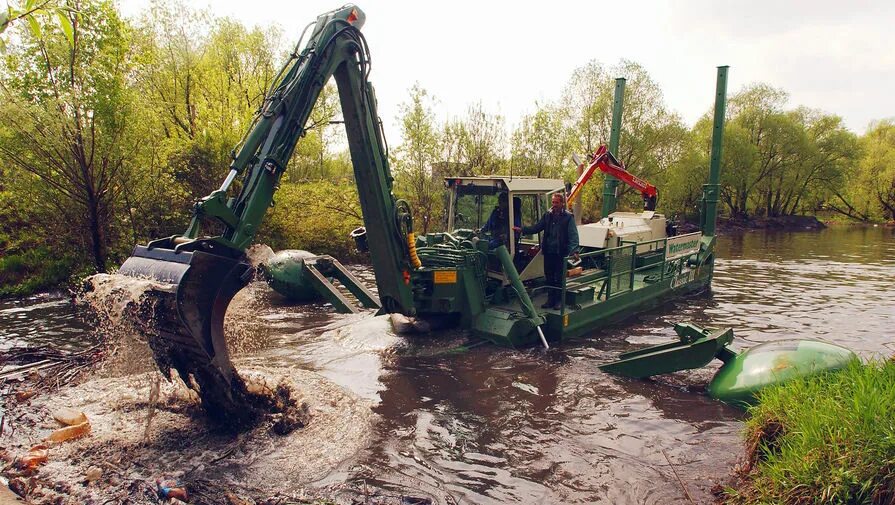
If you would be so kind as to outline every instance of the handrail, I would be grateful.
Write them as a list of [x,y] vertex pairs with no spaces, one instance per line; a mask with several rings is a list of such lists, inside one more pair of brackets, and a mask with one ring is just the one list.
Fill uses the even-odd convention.
[[662,237],[664,238],[660,238],[647,241],[621,241],[622,244],[635,244],[639,246],[646,245],[648,245],[655,242],[667,242],[668,238],[669,237]]
[[[667,244],[670,236],[641,242],[633,241],[621,241],[621,245],[611,248],[603,249],[579,254],[579,259],[597,258],[609,256],[610,260],[603,270],[603,276],[588,279],[588,282],[604,281],[605,297],[606,301],[613,296],[613,283],[623,276],[628,275],[627,287],[621,291],[633,290],[635,273],[650,270],[661,264],[659,275],[661,281],[667,277],[666,270],[668,262],[667,257]],[[638,255],[637,251],[642,247],[662,243],[663,247],[657,247],[653,251],[661,251],[662,259],[657,263],[637,267],[636,263]],[[566,296],[568,289],[568,263],[564,260],[563,265],[561,303],[560,315],[565,315],[566,305]],[[630,253],[630,264],[621,266],[611,259],[614,254],[621,252]],[[578,284],[572,283],[576,288]]]

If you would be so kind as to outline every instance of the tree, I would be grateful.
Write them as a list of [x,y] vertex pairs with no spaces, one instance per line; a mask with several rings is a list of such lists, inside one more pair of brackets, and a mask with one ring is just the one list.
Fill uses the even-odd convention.
[[[600,63],[593,61],[575,70],[563,93],[561,102],[571,137],[578,146],[572,146],[592,154],[600,144],[608,144],[609,140],[615,84],[614,76],[626,77],[624,109],[618,156],[633,173],[661,187],[667,171],[684,157],[689,134],[678,115],[667,109],[659,86],[639,64],[623,59],[619,64],[607,71]],[[591,183],[584,191],[582,198],[585,214],[590,218],[596,218],[600,191],[599,184]],[[640,195],[625,185],[620,185],[620,202],[637,209],[641,203]]]
[[248,29],[236,21],[213,17],[208,11],[193,11],[178,1],[153,3],[139,22],[136,57],[140,63],[135,72],[135,85],[147,108],[152,111],[159,134],[157,141],[174,173],[175,180],[186,188],[189,195],[204,196],[218,186],[228,170],[231,152],[249,128],[276,71],[276,50],[279,45],[279,33],[275,30]]
[[42,27],[39,38],[32,33],[23,33],[23,42],[8,58],[2,81],[5,104],[1,112],[4,123],[17,126],[4,130],[0,143],[0,155],[5,163],[31,175],[38,182],[35,203],[67,226],[67,238],[75,244],[85,239],[93,267],[98,271],[105,271],[110,245],[117,231],[113,221],[130,161],[141,147],[130,135],[132,128],[130,117],[133,103],[127,87],[126,75],[129,70],[129,30],[109,1],[73,1],[66,3],[72,30],[70,39],[58,26],[48,25]]
[[343,128],[333,128],[332,122],[342,111],[336,86],[331,82],[324,87],[312,110],[304,137],[299,140],[286,173],[289,182],[305,181],[324,178],[335,178],[352,177],[353,173],[350,168],[346,172],[341,165],[333,164],[333,158],[330,152],[336,136],[340,134],[345,137]]
[[432,168],[437,160],[440,142],[432,108],[433,98],[417,83],[410,89],[410,100],[400,105],[403,143],[397,148],[393,158],[398,189],[411,205],[420,231],[427,234],[434,223],[441,223],[444,209],[442,197],[443,184],[434,174]]
[[512,134],[512,144],[511,165],[514,173],[525,175],[533,175],[539,177],[560,178],[570,165],[568,161],[574,149],[571,139],[563,125],[563,111],[554,105],[538,106],[534,113],[523,117],[519,126]]
[[[822,205],[828,193],[837,194],[849,165],[854,162],[857,145],[855,136],[847,130],[839,117],[806,108],[786,110],[787,94],[783,91],[764,84],[753,84],[731,97],[725,132],[721,197],[733,218],[744,219],[754,215],[774,217],[812,211]],[[702,134],[706,140],[711,133],[703,128]]]
[[447,165],[460,169],[458,175],[468,176],[475,175],[488,175],[499,172],[503,163],[503,153],[506,135],[503,116],[489,113],[484,107],[482,103],[478,102],[469,106],[466,117],[460,120],[448,121],[444,127],[442,148],[443,158]]
[[[47,0],[27,0],[20,5],[8,4],[6,10],[0,10],[0,35],[4,32],[14,23],[21,20],[27,21],[32,37],[41,38],[41,20],[57,23],[70,44],[74,45],[74,32],[71,18],[78,13],[67,6],[60,6],[55,1]],[[0,38],[0,50],[5,49],[5,41]]]
[[471,169],[468,161],[468,157],[464,140],[467,136],[466,126],[462,121],[456,120],[449,120],[444,123],[441,130],[440,156],[442,160],[439,165],[436,171],[444,176],[470,176],[475,175]]
[[862,140],[865,155],[861,161],[861,166],[867,178],[867,187],[872,188],[870,192],[876,198],[881,210],[882,218],[889,220],[895,220],[895,123],[891,120],[884,120],[871,125],[869,130]]
[[866,133],[859,140],[861,154],[859,161],[848,165],[842,186],[837,188],[831,188],[831,196],[824,207],[846,216],[863,221],[880,220],[895,220],[895,120],[882,120],[871,124]]
[[565,114],[566,125],[573,134],[577,146],[589,153],[594,152],[599,145],[608,143],[612,107],[614,84],[602,64],[595,60],[592,60],[585,65],[574,70],[562,94],[561,105]]

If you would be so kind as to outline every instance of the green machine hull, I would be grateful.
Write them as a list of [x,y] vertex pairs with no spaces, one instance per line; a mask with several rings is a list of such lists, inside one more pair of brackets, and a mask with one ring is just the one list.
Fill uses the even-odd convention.
[[[556,341],[590,333],[610,324],[684,296],[707,289],[714,273],[715,231],[719,195],[723,129],[726,110],[727,66],[718,67],[715,98],[714,124],[708,181],[704,184],[700,216],[700,232],[645,241],[623,241],[616,247],[585,251],[580,258],[585,266],[578,277],[569,277],[568,264],[564,265],[563,285],[559,288],[530,280],[528,286],[522,287],[518,273],[511,262],[501,260],[498,265],[486,242],[476,239],[473,230],[458,230],[455,234],[441,233],[418,237],[416,246],[423,266],[410,273],[411,287],[417,316],[447,318],[470,330],[474,335],[504,346],[518,347],[535,344],[544,337]],[[616,88],[616,98],[613,113],[614,149],[618,149],[624,80],[618,80]],[[560,309],[534,309],[545,300],[550,289],[561,289]],[[611,211],[614,206],[615,181],[606,181],[614,197],[606,200]],[[503,278],[498,281],[492,273],[496,268],[503,270]]]
[[[473,335],[503,346],[519,347],[537,344],[540,339],[538,326],[551,342],[583,335],[673,300],[705,290],[710,286],[714,267],[714,237],[699,237],[698,249],[691,254],[667,257],[667,239],[627,244],[615,248],[581,254],[582,259],[605,267],[587,269],[577,278],[568,278],[562,289],[560,309],[535,309],[546,299],[548,287],[534,283],[526,288],[509,280],[502,282],[487,277],[488,254],[469,245],[467,249],[450,249],[460,259],[451,265],[429,266],[433,260],[446,258],[448,247],[422,247],[418,248],[424,267],[413,272],[412,283],[418,316],[422,318],[445,318],[471,331]],[[645,256],[636,254],[637,249],[652,245],[661,253],[657,259],[645,266],[638,266]],[[502,268],[518,276],[511,263],[505,261]]]
[[758,392],[770,386],[781,384],[793,379],[840,370],[859,359],[852,351],[837,345],[817,340],[784,340],[759,344],[727,360],[708,385],[707,392],[713,398],[739,407],[756,404]]
[[785,340],[762,343],[739,353],[728,348],[733,339],[733,328],[712,329],[699,327],[689,323],[679,323],[674,326],[680,340],[638,349],[621,354],[617,360],[599,365],[602,371],[622,376],[640,379],[685,370],[700,368],[717,358],[724,364],[715,374],[707,388],[708,395],[712,398],[740,408],[756,404],[761,397],[760,393],[767,388],[783,384],[793,379],[810,377],[840,370],[860,360],[852,351],[837,345],[817,340]]

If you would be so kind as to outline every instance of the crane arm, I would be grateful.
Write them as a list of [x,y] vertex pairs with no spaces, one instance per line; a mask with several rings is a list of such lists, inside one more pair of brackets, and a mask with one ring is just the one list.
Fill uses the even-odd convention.
[[610,153],[605,145],[601,145],[591,157],[588,166],[584,168],[578,179],[572,187],[567,201],[570,209],[583,187],[597,170],[619,179],[640,192],[644,200],[646,210],[655,210],[658,191],[654,185],[632,174],[626,170],[623,163],[619,161]]
[[[413,311],[412,293],[404,280],[410,267],[407,235],[412,232],[412,222],[408,206],[394,197],[390,170],[373,87],[367,80],[370,66],[370,55],[360,29],[366,17],[357,6],[348,5],[319,16],[308,43],[283,72],[283,76],[265,102],[255,124],[233,158],[230,174],[221,189],[199,202],[186,236],[195,237],[204,217],[215,217],[226,226],[225,232],[215,240],[241,251],[251,243],[272,201],[282,175],[298,141],[305,133],[305,125],[323,88],[332,75],[335,79],[339,94],[360,203],[365,223],[380,296],[387,311],[409,313]],[[244,176],[240,193],[229,200],[224,198],[228,183],[239,174]]]
[[[133,255],[120,267],[119,274],[157,281],[159,288],[152,288],[155,302],[148,339],[158,365],[168,377],[174,368],[189,386],[198,387],[205,409],[222,420],[247,416],[246,391],[229,358],[223,323],[229,301],[253,276],[245,254],[259,228],[299,139],[303,136],[312,108],[331,76],[337,84],[364,221],[379,294],[384,311],[415,315],[409,271],[419,264],[413,252],[412,222],[409,205],[394,197],[386,147],[381,130],[373,87],[367,80],[371,60],[360,28],[366,16],[351,4],[319,16],[304,50],[295,53],[280,73],[245,139],[234,153],[230,171],[220,188],[196,203],[190,224],[183,234],[136,246]],[[211,236],[202,234],[202,226],[209,220],[218,222],[223,231]],[[238,192],[230,187],[241,176]]]

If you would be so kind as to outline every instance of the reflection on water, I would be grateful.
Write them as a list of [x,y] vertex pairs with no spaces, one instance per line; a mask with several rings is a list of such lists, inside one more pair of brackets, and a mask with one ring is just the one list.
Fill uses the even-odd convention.
[[56,346],[71,349],[77,349],[95,342],[95,337],[89,332],[90,326],[81,320],[80,316],[68,297],[61,293],[37,295],[21,299],[0,300],[0,350],[23,344]]
[[[516,351],[486,347],[460,354],[445,352],[466,338],[458,332],[405,339],[394,334],[385,318],[337,315],[324,306],[284,307],[262,287],[252,286],[259,303],[251,304],[260,323],[261,348],[239,356],[239,366],[295,367],[317,371],[338,384],[376,402],[374,409],[379,419],[373,443],[318,484],[367,483],[399,493],[430,496],[442,503],[566,502],[571,503],[690,503],[677,476],[697,503],[711,501],[710,488],[729,473],[740,450],[741,413],[705,397],[702,392],[714,369],[680,373],[646,382],[605,375],[594,366],[626,350],[675,338],[671,325],[678,321],[735,328],[735,348],[782,338],[819,338],[850,347],[863,355],[891,355],[895,323],[895,231],[882,228],[839,228],[816,232],[788,233],[753,232],[721,237],[712,292],[674,303],[545,351],[536,348]],[[0,303],[0,346],[22,341],[78,345],[86,333],[65,300],[41,299]]]

